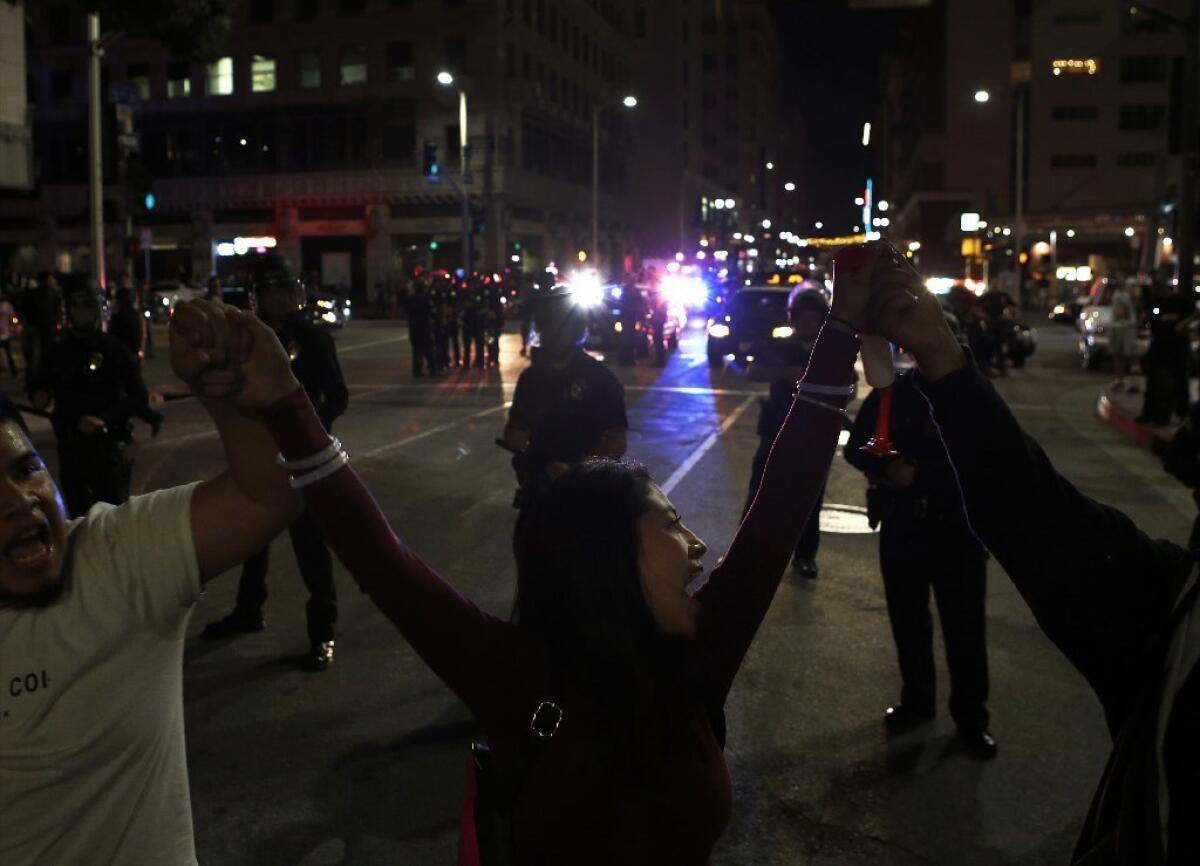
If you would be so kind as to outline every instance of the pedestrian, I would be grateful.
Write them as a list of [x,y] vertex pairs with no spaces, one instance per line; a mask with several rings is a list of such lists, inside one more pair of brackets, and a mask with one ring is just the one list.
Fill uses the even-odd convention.
[[9,373],[13,379],[18,378],[19,372],[12,350],[12,339],[17,326],[18,320],[10,293],[6,290],[0,297],[0,348],[4,353]]
[[100,329],[100,297],[95,285],[72,292],[68,300],[68,331],[50,349],[27,386],[32,405],[42,410],[53,404],[51,419],[58,447],[60,481],[69,516],[82,518],[96,502],[119,504],[128,499],[132,464],[126,452],[131,439],[131,419],[144,418],[156,431],[162,417],[149,407],[149,395],[136,361],[126,347]]
[[882,335],[912,352],[920,369],[919,387],[925,396],[962,493],[969,525],[1023,595],[1044,633],[1083,675],[1101,703],[1114,745],[1072,857],[1072,864],[1131,864],[1159,866],[1200,862],[1200,784],[1195,734],[1200,715],[1200,615],[1196,561],[1188,551],[1167,541],[1149,539],[1126,515],[1086,497],[1056,471],[1043,450],[1022,429],[992,385],[970,363],[947,326],[936,298],[897,253],[895,266],[876,270],[872,322]]
[[410,292],[404,300],[412,355],[413,376],[436,375],[438,368],[432,330],[433,308],[428,295],[427,288],[422,280],[414,279],[410,285]]
[[513,505],[519,510],[514,530],[514,547],[518,547],[529,526],[534,507],[555,476],[569,466],[590,458],[621,458],[626,452],[628,426],[623,387],[615,375],[602,363],[585,352],[582,345],[586,335],[586,312],[575,302],[570,285],[556,285],[533,297],[533,318],[541,340],[532,364],[519,375],[501,441],[513,454],[519,489]]
[[485,284],[484,305],[483,311],[484,317],[484,335],[487,352],[487,367],[499,367],[500,344],[504,326],[505,316],[505,304],[500,286],[494,283]]
[[1109,389],[1115,392],[1125,391],[1131,393],[1137,393],[1138,389],[1128,378],[1131,366],[1131,358],[1137,354],[1138,321],[1134,296],[1137,285],[1131,280],[1124,285],[1115,285],[1111,297],[1112,322],[1109,332],[1109,348],[1116,378]]
[[377,280],[374,285],[375,317],[379,319],[387,318],[387,293],[385,283],[381,280]]
[[[0,678],[4,685],[0,735],[0,864],[154,864],[158,866],[196,866],[186,760],[182,679],[184,638],[189,618],[208,581],[232,568],[286,525],[299,506],[260,421],[237,413],[216,373],[206,386],[194,385],[228,453],[237,455],[225,473],[210,480],[133,497],[122,506],[98,505],[74,521],[62,509],[60,494],[14,405],[0,396],[0,546]],[[172,329],[172,368],[189,384],[213,357],[223,362],[226,349],[212,340],[226,330],[220,306],[194,302],[177,307]]]
[[439,350],[447,367],[452,366],[456,368],[463,366],[460,333],[459,291],[456,283],[451,283],[446,289],[441,310],[441,329],[443,343]]
[[140,369],[144,353],[144,318],[134,302],[134,295],[131,284],[132,280],[124,277],[114,294],[115,307],[110,318],[108,333],[128,350],[138,362]]
[[436,365],[436,372],[440,373],[446,371],[449,366],[449,355],[444,320],[448,289],[448,281],[440,280],[429,285],[428,294],[431,309],[430,320],[430,327],[433,344],[433,353]]
[[[293,373],[302,386],[328,433],[348,406],[348,395],[332,338],[329,334],[304,318],[305,293],[300,281],[282,274],[256,281],[254,288],[258,301],[258,314],[274,331],[287,352]],[[305,510],[287,529],[302,579],[310,595],[306,607],[309,648],[301,663],[308,672],[325,671],[334,660],[337,607],[332,558],[311,512]],[[235,609],[224,617],[208,624],[202,634],[207,639],[220,639],[264,630],[263,608],[266,601],[270,548],[268,544],[248,558],[243,565]]]
[[264,412],[284,458],[341,561],[419,655],[461,698],[480,722],[494,759],[480,773],[480,788],[501,797],[497,807],[476,798],[477,824],[462,826],[464,836],[499,823],[503,832],[484,856],[515,863],[604,864],[705,864],[731,816],[732,790],[722,750],[725,740],[724,701],[769,605],[827,471],[843,423],[859,341],[852,334],[866,317],[866,270],[848,274],[835,292],[834,315],[819,339],[795,405],[776,443],[756,501],[704,588],[692,595],[687,589],[703,572],[704,542],[687,528],[670,500],[637,468],[611,461],[588,462],[565,471],[548,489],[527,546],[520,552],[515,622],[490,616],[471,604],[402,543],[336,444],[332,443],[296,382],[284,383],[288,360],[277,350],[270,363],[243,364],[248,389],[242,405]]
[[22,321],[22,352],[25,362],[26,384],[37,375],[46,353],[51,345],[57,338],[62,328],[62,305],[61,290],[56,276],[50,272],[44,272],[39,275],[35,284],[22,295],[20,313]]
[[532,295],[534,287],[531,281],[522,275],[518,277],[519,283],[518,305],[520,310],[519,321],[521,342],[520,357],[528,357],[532,325]]
[[[769,383],[770,391],[761,408],[757,428],[760,443],[752,462],[750,486],[743,514],[747,512],[755,497],[774,442],[787,417],[795,390],[795,383],[802,378],[809,362],[813,346],[828,313],[828,302],[820,290],[800,289],[789,295],[788,312],[792,333],[787,338],[772,338],[769,344],[757,349],[746,375],[751,381]],[[816,505],[804,527],[793,554],[792,566],[804,578],[815,579],[820,571],[816,561],[820,542],[819,523],[824,494],[823,487],[817,496]]]
[[1141,423],[1163,426],[1170,423],[1173,415],[1186,419],[1190,402],[1189,385],[1187,371],[1190,342],[1187,334],[1180,331],[1179,326],[1195,311],[1193,301],[1179,292],[1171,292],[1163,284],[1155,284],[1151,301],[1149,305],[1150,343],[1145,359],[1146,387],[1142,411],[1136,420]]
[[936,715],[936,678],[933,650],[933,620],[928,606],[931,587],[937,603],[951,685],[949,708],[961,741],[974,756],[987,760],[996,756],[997,744],[989,729],[988,694],[989,690],[985,614],[987,554],[967,523],[960,493],[927,404],[910,373],[900,374],[892,388],[889,434],[897,454],[879,457],[865,448],[875,434],[880,411],[881,391],[873,390],[858,413],[843,455],[848,462],[868,477],[869,520],[880,525],[879,558],[889,618],[901,675],[901,701],[887,708],[883,718],[889,734],[898,735],[920,727]]

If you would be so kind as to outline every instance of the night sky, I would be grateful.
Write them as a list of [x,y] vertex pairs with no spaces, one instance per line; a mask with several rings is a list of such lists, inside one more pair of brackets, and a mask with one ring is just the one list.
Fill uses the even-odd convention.
[[849,232],[860,220],[852,200],[863,189],[867,175],[879,176],[879,136],[874,134],[870,151],[861,146],[863,123],[872,120],[877,130],[885,53],[897,25],[909,11],[849,11],[846,0],[772,0],[781,38],[781,108],[785,116],[803,116],[801,176],[797,179],[802,197],[802,214],[810,229],[816,219],[825,222],[824,234]]

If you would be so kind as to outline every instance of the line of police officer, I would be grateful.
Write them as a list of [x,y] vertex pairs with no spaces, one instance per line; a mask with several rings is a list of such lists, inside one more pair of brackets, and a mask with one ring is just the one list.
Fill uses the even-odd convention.
[[414,277],[402,302],[406,312],[413,355],[413,376],[439,375],[452,367],[475,368],[495,367],[499,366],[499,346],[505,320],[506,300],[502,285],[491,278],[476,275],[461,281],[442,275],[421,274]]

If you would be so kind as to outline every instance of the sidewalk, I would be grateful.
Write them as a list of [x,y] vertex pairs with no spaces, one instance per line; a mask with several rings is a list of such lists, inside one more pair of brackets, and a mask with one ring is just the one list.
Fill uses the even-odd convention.
[[1097,413],[1105,421],[1117,429],[1128,439],[1137,445],[1161,456],[1180,425],[1177,421],[1163,427],[1140,423],[1135,420],[1141,414],[1145,382],[1143,377],[1128,377],[1135,382],[1140,390],[1136,393],[1119,392],[1104,388],[1097,402]]

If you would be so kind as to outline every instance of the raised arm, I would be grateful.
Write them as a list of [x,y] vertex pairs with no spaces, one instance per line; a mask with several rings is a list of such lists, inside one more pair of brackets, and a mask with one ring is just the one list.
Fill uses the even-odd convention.
[[[529,702],[512,693],[516,686],[545,665],[537,646],[525,640],[516,627],[478,609],[424,563],[400,540],[360,477],[349,465],[302,489],[303,496],[333,551],[356,581],[434,671],[486,725],[510,706],[524,708]],[[259,350],[241,364],[245,382],[235,400],[243,409],[259,411],[275,446],[286,461],[303,460],[326,450],[331,441],[309,400],[289,369],[287,357],[273,333],[254,317],[239,316]]]
[[1009,574],[1045,632],[1089,681],[1104,703],[1110,719],[1143,684],[1149,652],[1193,566],[1189,553],[1166,541],[1151,541],[1125,514],[1087,498],[1057,472],[1038,444],[1024,432],[993,386],[970,363],[945,324],[937,300],[912,278],[883,284],[890,296],[881,302],[876,320],[881,331],[912,350],[921,368],[926,393],[962,491],[971,527]]
[[[216,425],[228,462],[228,471],[199,485],[191,500],[193,538],[202,582],[210,580],[241,563],[286,528],[300,512],[301,503],[274,458],[276,447],[263,422],[240,414],[228,398],[239,382],[237,372],[229,368],[227,306],[205,301],[196,301],[178,306],[173,317],[170,330],[171,362],[176,375],[190,384]],[[210,372],[202,383],[202,371],[214,365],[220,369]]]
[[849,403],[854,364],[860,343],[853,329],[864,320],[871,268],[880,251],[872,246],[869,259],[860,270],[842,270],[835,292],[832,317],[819,335],[797,396],[772,448],[759,489],[732,542],[726,557],[700,593],[701,609],[697,640],[711,699],[722,701],[771,603],[795,545],[823,488],[844,421],[843,408]]

